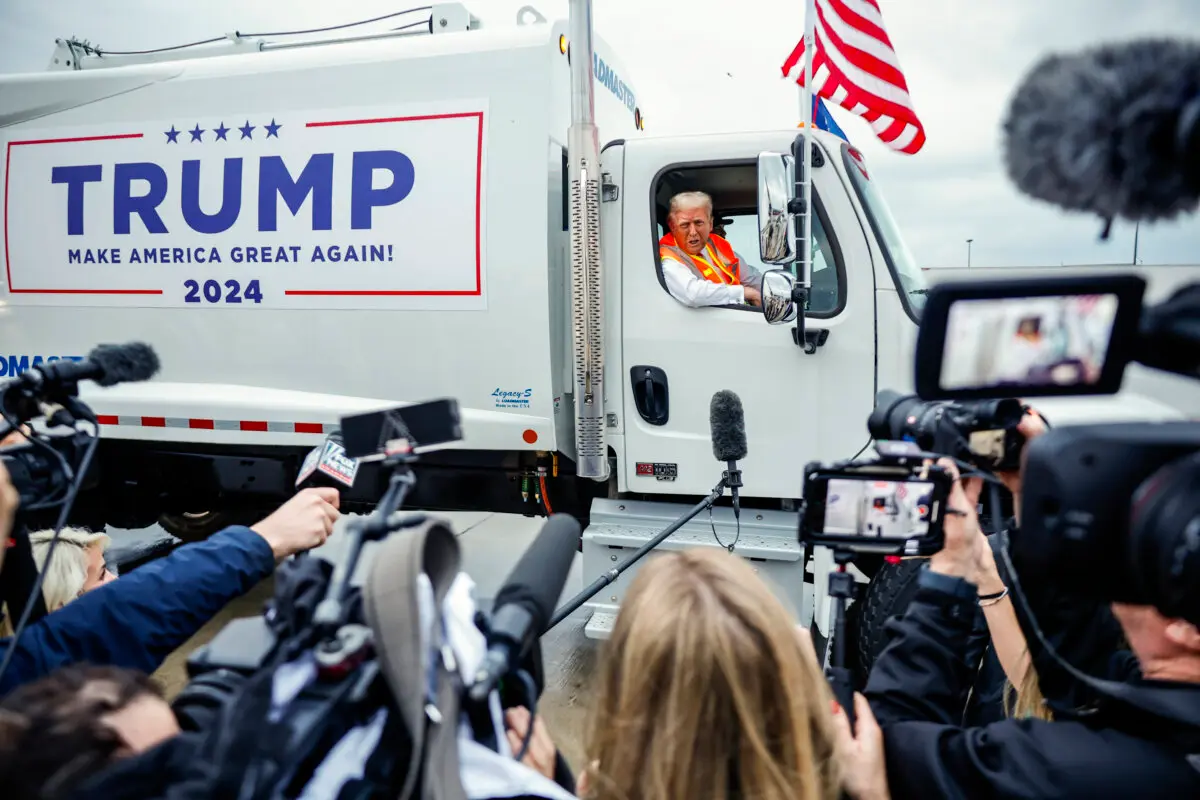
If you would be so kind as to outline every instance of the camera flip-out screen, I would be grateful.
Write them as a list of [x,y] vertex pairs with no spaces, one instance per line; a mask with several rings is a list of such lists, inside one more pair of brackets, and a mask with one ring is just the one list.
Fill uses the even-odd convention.
[[1111,394],[1118,391],[1136,333],[1145,281],[1133,275],[945,283],[933,287],[925,309],[918,338],[916,376],[917,391],[924,399],[964,399],[1010,395],[1025,397],[1060,395]]

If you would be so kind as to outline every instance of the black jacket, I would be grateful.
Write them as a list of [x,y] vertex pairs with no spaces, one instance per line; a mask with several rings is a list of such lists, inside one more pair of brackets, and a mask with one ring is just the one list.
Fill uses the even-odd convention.
[[865,693],[884,732],[888,778],[893,798],[972,798],[1157,798],[1200,797],[1200,772],[1189,765],[1186,749],[1154,737],[1153,730],[1142,727],[1139,737],[1120,731],[1113,716],[1083,722],[1006,720],[979,727],[961,728],[962,698],[976,676],[979,662],[971,663],[965,651],[976,618],[977,602],[969,597],[961,598],[922,586],[903,617],[888,622],[889,642],[872,668]]
[[[1046,582],[1035,581],[1022,586],[1023,594],[1036,612],[1037,623],[1043,634],[1059,656],[1087,674],[1123,681],[1141,678],[1136,660],[1128,652],[1116,659],[1113,654],[1126,648],[1123,634],[1107,603],[1073,596]],[[977,607],[971,633],[967,640],[965,656],[970,664],[976,665],[976,674],[967,696],[963,698],[964,713],[962,722],[964,726],[986,725],[1007,718],[1003,700],[1006,676],[993,647],[985,615]],[[1054,708],[1086,707],[1096,700],[1094,693],[1071,678],[1052,657],[1035,645],[1031,649],[1031,657],[1039,678],[1039,688]],[[1004,535],[988,536],[1004,585],[1014,586],[1014,580],[1006,568],[1002,552]],[[1006,530],[1015,531],[1015,521],[1010,519]]]

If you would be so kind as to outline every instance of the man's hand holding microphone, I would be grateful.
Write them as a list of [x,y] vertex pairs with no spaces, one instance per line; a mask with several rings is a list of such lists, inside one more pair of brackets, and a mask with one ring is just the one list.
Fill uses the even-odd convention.
[[301,490],[277,510],[250,528],[268,542],[278,563],[295,554],[308,551],[325,543],[339,517],[340,495],[337,489],[330,487],[316,487]]

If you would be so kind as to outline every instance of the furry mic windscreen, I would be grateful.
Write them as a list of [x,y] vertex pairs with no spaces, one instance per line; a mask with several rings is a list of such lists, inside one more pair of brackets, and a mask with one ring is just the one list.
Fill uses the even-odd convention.
[[1052,55],[1036,64],[1016,91],[1003,123],[1005,168],[1012,182],[1025,194],[1072,211],[1091,211],[1104,219],[1151,220],[1168,219],[1196,209],[1200,195],[1200,44],[1169,39],[1147,39],[1097,47],[1072,56]]
[[714,457],[721,462],[744,459],[747,454],[747,444],[742,404],[739,397],[730,390],[721,390],[713,395],[710,405],[710,417],[711,435]]
[[104,374],[94,380],[99,386],[110,386],[124,382],[148,380],[158,372],[160,364],[155,353],[148,345],[141,343],[131,343],[122,345],[101,345],[89,352],[88,359],[101,368]]

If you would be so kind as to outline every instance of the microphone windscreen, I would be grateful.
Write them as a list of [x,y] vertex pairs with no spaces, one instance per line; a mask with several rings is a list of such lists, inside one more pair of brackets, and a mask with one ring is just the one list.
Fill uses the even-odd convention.
[[87,358],[100,368],[101,374],[93,380],[100,386],[106,387],[125,382],[142,381],[152,378],[159,370],[159,361],[153,349],[142,343],[131,343],[122,345],[101,345],[92,350]]
[[1094,212],[1107,221],[1121,217],[1131,221],[1167,219],[1196,208],[1200,198],[1200,98],[1200,44],[1168,39],[1146,39],[1098,47],[1073,55],[1052,55],[1038,62],[1018,87],[1003,122],[1003,157],[1007,173],[1020,192],[1068,210]]
[[521,556],[498,593],[493,606],[494,611],[507,604],[519,604],[532,614],[535,629],[539,634],[545,630],[554,612],[576,554],[581,535],[581,525],[572,517],[566,514],[553,514],[543,526],[535,540]]
[[725,462],[744,459],[747,454],[747,442],[742,404],[738,395],[728,390],[721,390],[713,395],[710,405],[710,417],[711,437],[714,456],[718,461]]

